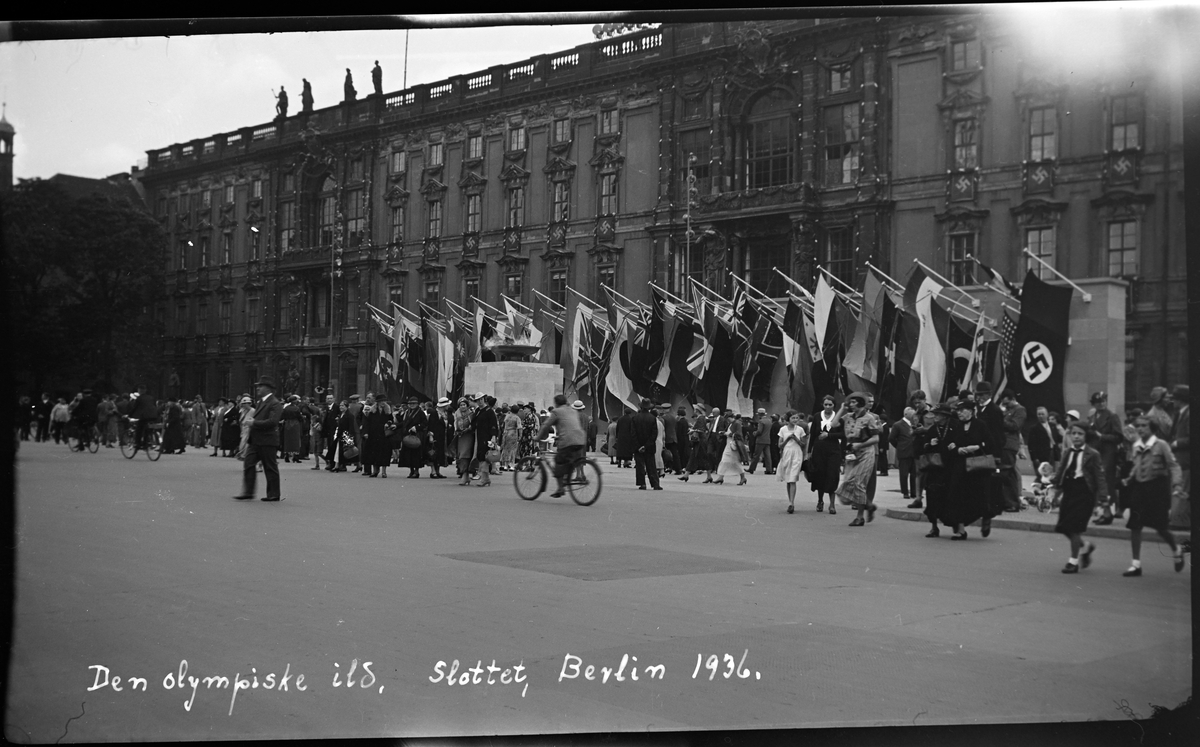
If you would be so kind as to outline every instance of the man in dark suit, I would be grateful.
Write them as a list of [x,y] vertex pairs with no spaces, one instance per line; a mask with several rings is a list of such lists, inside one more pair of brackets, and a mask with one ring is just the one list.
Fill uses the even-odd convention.
[[640,405],[640,410],[632,419],[634,446],[635,479],[639,489],[646,489],[645,481],[648,474],[650,483],[654,490],[661,490],[655,456],[657,445],[658,421],[652,409],[653,405],[649,399],[642,398]]
[[902,418],[892,425],[887,441],[895,448],[902,496],[905,501],[915,499],[907,508],[922,508],[923,504],[919,493],[917,493],[913,428],[916,416],[915,408],[906,407]]
[[1094,521],[1095,525],[1109,525],[1113,523],[1114,517],[1112,494],[1115,494],[1118,477],[1117,467],[1120,448],[1125,442],[1124,431],[1120,418],[1107,407],[1107,394],[1101,390],[1093,393],[1090,399],[1094,412],[1090,419],[1090,425],[1095,434],[1095,447],[1099,453],[1104,470],[1106,484],[1115,487],[1110,488],[1111,494],[1103,501],[1098,501],[1098,505],[1102,508],[1102,515]]
[[261,460],[266,480],[266,496],[261,500],[271,502],[281,501],[280,478],[276,452],[280,444],[279,428],[283,407],[282,402],[275,396],[273,380],[263,376],[256,384],[258,400],[254,410],[254,418],[250,428],[243,465],[243,489],[240,495],[234,496],[234,500],[253,500],[256,488],[256,467]]
[[1026,438],[1032,463],[1035,469],[1045,462],[1053,465],[1057,464],[1056,452],[1060,451],[1062,437],[1055,427],[1050,424],[1048,412],[1045,407],[1038,407],[1036,411],[1037,421],[1026,431]]
[[1021,507],[1021,477],[1017,467],[1018,454],[1021,446],[1021,437],[1027,416],[1026,409],[1018,403],[1014,391],[1006,389],[1002,394],[1000,405],[1003,415],[1004,443],[1000,452],[1001,486],[1004,499],[1006,512],[1018,512]]

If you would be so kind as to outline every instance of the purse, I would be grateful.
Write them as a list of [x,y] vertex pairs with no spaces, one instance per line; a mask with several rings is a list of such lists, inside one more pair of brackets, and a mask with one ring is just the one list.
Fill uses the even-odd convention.
[[983,471],[994,471],[996,468],[996,458],[990,455],[979,455],[975,456],[968,456],[965,460],[966,470],[970,472]]
[[404,436],[401,443],[403,448],[412,449],[418,449],[423,445],[420,437],[413,433],[409,433]]
[[920,455],[917,460],[917,469],[920,471],[927,471],[931,469],[939,469],[944,468],[944,462],[942,454],[934,452]]
[[348,432],[343,435],[343,444],[341,450],[343,456],[347,459],[356,459],[359,455],[359,451],[355,444],[353,437]]

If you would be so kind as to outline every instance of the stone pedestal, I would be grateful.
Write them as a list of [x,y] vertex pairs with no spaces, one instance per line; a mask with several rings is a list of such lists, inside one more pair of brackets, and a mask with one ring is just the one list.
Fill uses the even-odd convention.
[[561,366],[552,364],[506,361],[498,362],[470,363],[466,366],[464,381],[464,393],[470,396],[480,392],[496,397],[498,403],[532,402],[540,409],[552,407],[554,395],[563,392],[563,372]]

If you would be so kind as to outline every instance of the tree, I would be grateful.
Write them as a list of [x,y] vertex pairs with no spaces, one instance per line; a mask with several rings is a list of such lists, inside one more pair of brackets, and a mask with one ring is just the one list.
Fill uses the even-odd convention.
[[160,280],[161,252],[167,238],[158,222],[131,199],[98,193],[72,198],[50,181],[32,180],[20,183],[4,201],[5,267],[11,302],[18,387],[25,383],[35,391],[52,386],[116,388],[131,389],[140,379],[156,379],[161,357],[161,336],[151,312]]

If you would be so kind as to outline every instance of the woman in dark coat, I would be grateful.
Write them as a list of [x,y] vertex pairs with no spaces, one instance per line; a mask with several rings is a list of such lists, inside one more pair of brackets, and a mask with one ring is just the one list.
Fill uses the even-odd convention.
[[425,413],[418,407],[418,398],[413,396],[408,398],[406,408],[398,414],[399,426],[398,430],[402,439],[410,435],[416,436],[420,442],[418,446],[414,448],[401,446],[396,466],[409,469],[408,478],[420,478],[419,469],[424,466],[425,461],[426,437],[428,425]]
[[844,447],[842,433],[835,409],[836,402],[832,396],[826,396],[823,401],[823,409],[811,418],[809,434],[809,453],[807,475],[812,489],[818,496],[817,511],[821,512],[823,508],[824,495],[828,494],[830,498],[829,514],[836,514],[836,504],[833,497],[837,490],[840,478],[840,471],[844,455]]
[[240,438],[240,422],[242,411],[239,403],[233,401],[221,417],[219,446],[226,457],[230,456],[239,448]]
[[[914,437],[913,451],[919,462],[926,462],[921,471],[925,493],[925,504],[924,513],[931,525],[930,532],[924,536],[931,538],[940,537],[939,522],[953,528],[953,518],[948,511],[948,484],[949,474],[947,466],[950,459],[948,449],[951,424],[950,419],[953,415],[953,405],[948,403],[926,410],[926,417],[930,422],[924,423],[929,428],[922,428]],[[922,455],[930,458],[921,460]]]
[[633,414],[629,408],[625,408],[624,412],[617,421],[616,444],[618,466],[628,467],[633,458],[635,446],[635,436],[633,426]]
[[183,410],[175,398],[170,398],[165,409],[165,423],[161,448],[163,453],[183,453],[186,445],[186,437],[183,425]]
[[989,495],[992,491],[991,484],[995,470],[968,471],[966,462],[969,457],[992,456],[992,444],[988,428],[975,415],[973,399],[964,398],[955,405],[958,421],[952,424],[947,438],[951,442],[947,445],[949,478],[946,515],[954,529],[953,540],[964,540],[968,537],[965,527],[977,520],[981,520],[981,534],[985,537],[989,536],[991,518],[996,512],[989,504]]
[[691,429],[691,425],[687,419],[685,409],[681,406],[677,411],[677,416],[674,425],[676,432],[675,437],[679,458],[678,469],[686,475],[686,465],[689,465],[691,454],[691,445],[689,435]]
[[474,420],[475,446],[475,455],[472,464],[472,468],[477,469],[481,480],[480,486],[489,485],[491,464],[486,457],[491,445],[492,440],[499,436],[499,424],[496,416],[495,407],[496,401],[494,397],[485,395],[476,411]]
[[298,461],[298,457],[301,450],[302,415],[299,395],[292,394],[282,409],[281,422],[283,433],[282,445],[283,461],[288,462]]
[[387,477],[386,470],[391,458],[392,451],[388,424],[394,424],[392,411],[386,395],[380,394],[375,397],[373,404],[369,404],[364,410],[362,433],[363,443],[362,463],[363,467],[363,474],[369,477]]

